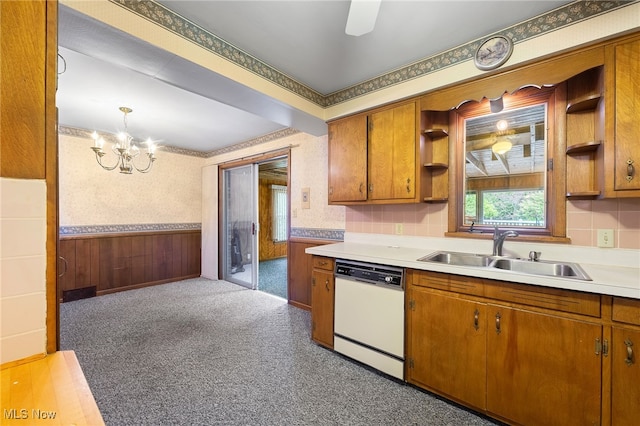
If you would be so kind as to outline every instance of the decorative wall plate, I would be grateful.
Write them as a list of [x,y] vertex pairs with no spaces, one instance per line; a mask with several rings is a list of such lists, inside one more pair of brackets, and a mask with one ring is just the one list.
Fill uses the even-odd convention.
[[481,70],[491,70],[497,68],[506,62],[513,52],[513,42],[508,37],[502,36],[493,36],[482,42],[476,51],[474,57],[474,62],[476,67]]

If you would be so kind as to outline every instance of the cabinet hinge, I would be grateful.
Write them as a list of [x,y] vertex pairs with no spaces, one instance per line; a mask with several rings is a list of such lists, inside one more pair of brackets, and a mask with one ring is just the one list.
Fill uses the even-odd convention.
[[553,171],[553,159],[549,159],[548,162],[548,171]]
[[312,277],[312,286],[315,286],[316,285],[316,281],[315,277]]
[[413,358],[409,358],[408,361],[409,368],[413,369],[414,367],[414,362]]
[[608,340],[606,339],[603,340],[602,351],[602,355],[605,357],[609,356],[608,355],[609,348],[608,344]]
[[414,299],[410,299],[409,302],[409,309],[413,311],[415,310],[415,301]]
[[373,126],[373,121],[369,120],[368,123],[368,128],[369,132],[372,132],[373,130],[374,124]]
[[596,338],[595,341],[595,355],[600,355],[602,351],[602,344],[600,338]]

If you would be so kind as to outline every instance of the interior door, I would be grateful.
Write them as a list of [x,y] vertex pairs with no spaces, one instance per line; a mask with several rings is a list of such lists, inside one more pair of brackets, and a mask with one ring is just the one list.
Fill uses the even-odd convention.
[[257,216],[258,194],[258,180],[257,165],[251,164],[224,170],[223,177],[223,184],[224,192],[223,197],[224,227],[223,233],[224,243],[223,279],[253,289],[257,289],[258,264],[257,260],[258,240],[258,220]]

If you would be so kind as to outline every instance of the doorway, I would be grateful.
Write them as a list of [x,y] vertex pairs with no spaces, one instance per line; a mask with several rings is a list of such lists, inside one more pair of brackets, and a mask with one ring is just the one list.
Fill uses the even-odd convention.
[[287,244],[290,224],[289,211],[289,175],[288,171],[289,155],[281,151],[271,156],[261,156],[250,161],[237,162],[221,167],[221,253],[221,278],[248,288],[261,291],[288,300],[287,278]]

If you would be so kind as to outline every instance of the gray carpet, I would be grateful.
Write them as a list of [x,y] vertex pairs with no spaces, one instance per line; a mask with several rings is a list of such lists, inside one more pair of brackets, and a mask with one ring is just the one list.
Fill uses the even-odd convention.
[[286,299],[287,299],[287,257],[282,257],[280,258],[272,259],[259,262],[258,275],[258,290]]
[[310,342],[310,313],[288,305],[285,301],[223,281],[194,279],[65,303],[60,305],[61,349],[75,351],[107,425],[489,425],[493,423],[405,384],[377,373]]

